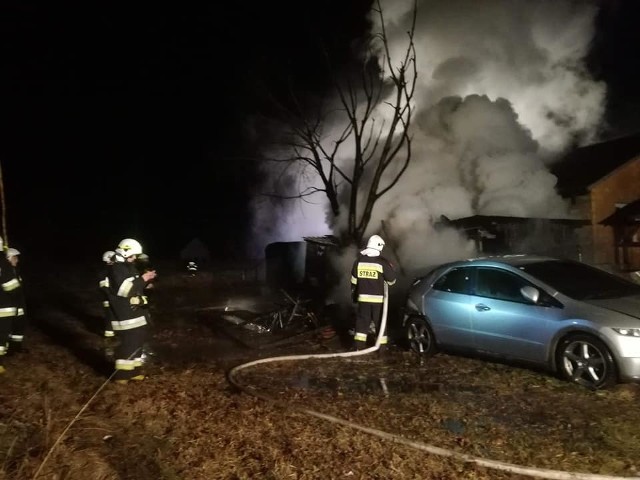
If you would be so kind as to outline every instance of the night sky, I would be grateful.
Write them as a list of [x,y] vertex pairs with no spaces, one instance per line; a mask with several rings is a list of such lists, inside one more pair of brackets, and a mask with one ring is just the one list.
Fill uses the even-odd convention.
[[345,46],[364,31],[366,4],[354,2],[350,9],[338,8],[342,1],[324,2],[321,11],[306,2],[234,2],[227,6],[184,7],[101,4],[38,6],[19,1],[4,7],[1,17],[3,117],[7,126],[0,151],[4,177],[9,238],[13,245],[28,244],[29,250],[75,244],[78,249],[100,253],[126,235],[139,238],[148,250],[171,254],[195,235],[207,238],[217,250],[241,243],[246,232],[247,216],[245,204],[255,174],[250,161],[237,159],[252,156],[243,137],[244,120],[266,104],[260,91],[280,95],[285,84],[298,84],[307,89],[324,88],[315,64],[320,59],[319,46],[337,50],[336,56],[344,56]]
[[[248,230],[247,202],[257,175],[249,158],[256,153],[244,134],[245,121],[253,114],[269,114],[264,92],[283,97],[290,85],[300,93],[321,92],[328,86],[320,46],[329,52],[336,67],[350,60],[353,44],[367,29],[368,0],[327,0],[320,2],[289,0],[276,2],[248,1],[197,7],[101,3],[39,5],[22,2],[4,2],[0,16],[2,103],[0,113],[4,125],[0,153],[5,191],[6,215],[10,244],[26,251],[65,256],[69,249],[96,259],[123,237],[132,236],[140,240],[151,255],[172,256],[193,236],[202,236],[221,257],[240,251]],[[638,8],[630,1],[605,1],[589,62],[594,75],[610,84],[609,136],[639,130],[640,41]]]

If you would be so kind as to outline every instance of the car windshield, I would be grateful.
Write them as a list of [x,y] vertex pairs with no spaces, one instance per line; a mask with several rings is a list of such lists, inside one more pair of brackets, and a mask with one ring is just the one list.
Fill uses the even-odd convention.
[[609,273],[582,263],[570,261],[543,261],[520,266],[518,268],[539,279],[565,295],[578,300],[615,298],[637,294],[640,294],[640,286]]

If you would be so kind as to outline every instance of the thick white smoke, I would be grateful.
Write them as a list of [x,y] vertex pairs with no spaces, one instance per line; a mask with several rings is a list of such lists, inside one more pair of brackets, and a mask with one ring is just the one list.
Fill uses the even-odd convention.
[[[474,215],[500,215],[555,218],[568,216],[568,207],[555,191],[555,177],[548,172],[548,164],[579,138],[586,143],[594,139],[604,114],[605,86],[589,77],[584,61],[594,32],[595,3],[564,0],[482,0],[420,0],[415,38],[419,85],[414,100],[412,162],[399,184],[377,202],[368,234],[381,233],[383,221],[393,240],[393,250],[397,260],[408,270],[474,254],[473,245],[455,231],[436,229],[433,224],[444,215],[451,219]],[[383,0],[382,4],[392,59],[405,57],[413,0]],[[344,229],[343,220],[327,220],[326,199],[320,194],[313,199],[326,205],[323,211],[315,210],[317,230],[310,231],[305,224],[286,225],[289,236],[315,235]],[[330,144],[336,139],[329,134],[341,126],[337,122],[324,128],[325,142]],[[384,103],[376,113],[381,119],[388,115]],[[275,217],[262,217],[262,223],[276,224]],[[345,150],[340,157],[347,163],[351,153]],[[298,201],[297,205],[311,216],[304,203]]]
[[[594,19],[598,9],[596,1],[546,0],[419,0],[418,5],[418,21],[415,38],[420,85],[417,103],[420,109],[428,108],[448,96],[486,95],[491,100],[506,99],[511,103],[520,123],[528,129],[543,151],[557,152],[567,147],[577,134],[588,141],[593,137],[604,112],[605,86],[589,77],[584,63],[594,32]],[[406,33],[409,29],[413,0],[382,0],[382,9],[386,20],[392,58],[401,58],[406,48]]]

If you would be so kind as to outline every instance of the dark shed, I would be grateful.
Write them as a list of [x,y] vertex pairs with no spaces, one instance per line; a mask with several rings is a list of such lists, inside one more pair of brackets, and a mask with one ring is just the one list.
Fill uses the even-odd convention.
[[526,253],[567,258],[581,259],[581,252],[577,229],[589,224],[589,220],[532,218],[503,216],[489,216],[478,215],[454,220],[443,219],[443,223],[465,231],[467,236],[475,241],[478,252],[491,255]]

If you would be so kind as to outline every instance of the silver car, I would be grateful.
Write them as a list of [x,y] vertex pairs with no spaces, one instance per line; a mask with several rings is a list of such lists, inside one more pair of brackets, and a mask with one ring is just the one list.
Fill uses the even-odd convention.
[[619,383],[640,381],[640,285],[580,262],[528,255],[513,255],[472,259],[444,264],[415,280],[409,290],[402,322],[404,338],[412,350],[424,355],[431,355],[439,349],[468,351],[540,365],[566,379],[592,389],[605,388]]

